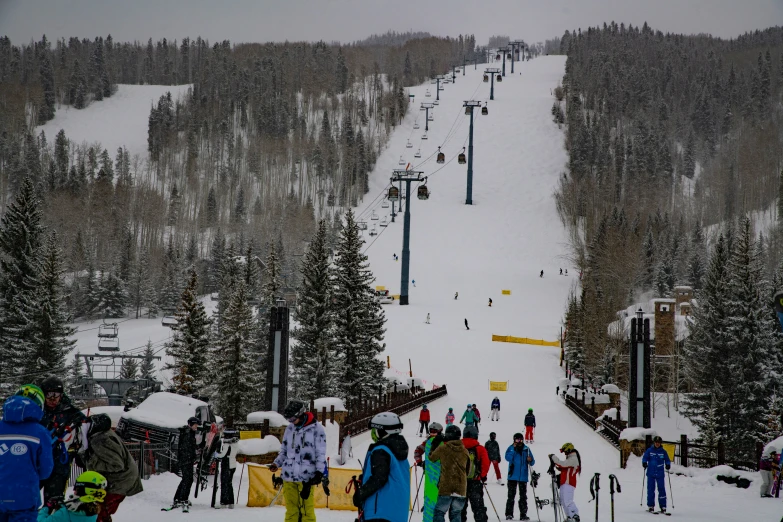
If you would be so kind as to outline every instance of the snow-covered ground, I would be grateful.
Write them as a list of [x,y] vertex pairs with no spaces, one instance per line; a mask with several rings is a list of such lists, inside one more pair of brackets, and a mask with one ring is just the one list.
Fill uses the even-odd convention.
[[[588,482],[595,472],[603,474],[600,520],[609,520],[608,474],[617,474],[624,491],[615,497],[617,521],[649,521],[639,504],[642,470],[639,459],[632,458],[627,470],[619,469],[619,453],[566,408],[555,395],[556,381],[562,377],[556,348],[492,342],[492,334],[557,340],[564,304],[576,277],[557,276],[565,255],[567,239],[555,212],[552,193],[566,160],[562,135],[551,121],[551,89],[563,77],[564,57],[547,57],[516,65],[516,74],[495,85],[495,101],[489,103],[489,116],[475,116],[474,206],[465,206],[466,166],[457,164],[456,155],[466,143],[468,126],[461,103],[467,99],[487,100],[490,86],[481,82],[482,67],[458,76],[456,84],[445,87],[426,141],[419,140],[424,130],[423,112],[417,110],[419,102],[434,100],[434,87],[428,84],[411,90],[417,100],[378,162],[366,206],[359,210],[372,228],[369,211],[373,209],[383,218],[389,211],[371,198],[382,192],[401,155],[409,162],[419,146],[426,162],[417,167],[429,176],[430,200],[411,200],[411,271],[410,306],[387,305],[387,351],[393,367],[404,370],[410,357],[415,375],[430,383],[447,384],[450,395],[429,405],[434,419],[442,423],[448,406],[460,417],[467,403],[476,403],[482,413],[481,442],[494,430],[502,447],[510,443],[514,432],[523,431],[522,418],[529,407],[535,410],[538,426],[532,450],[537,460],[535,469],[543,474],[538,496],[548,498],[547,454],[556,452],[564,442],[572,442],[581,453],[583,468],[575,496],[584,521],[594,520],[594,504],[589,504]],[[755,485],[746,491],[705,478],[672,476],[674,516],[693,522],[778,520],[783,510],[775,500],[760,501]],[[173,475],[163,475],[144,482],[145,492],[124,502],[114,519],[118,522],[171,519],[214,521],[217,513],[208,508],[209,495],[200,495],[189,515],[173,512],[161,516],[159,509],[171,501],[178,480]],[[394,261],[392,254],[402,255],[402,215],[376,238],[367,236],[369,258],[378,283],[399,294],[401,261]],[[242,522],[283,519],[283,508],[264,511],[244,507],[247,497],[247,475],[245,471],[237,510],[219,513],[219,519]],[[156,341],[166,333],[145,320],[136,331],[136,320],[121,325],[121,332],[129,331],[126,346],[141,346],[149,337]],[[353,522],[356,513],[319,510],[316,515],[320,521]],[[412,449],[421,439],[415,434],[417,411],[405,416],[405,435]],[[489,491],[502,516],[506,489],[490,481]],[[501,421],[489,422],[489,403],[496,394],[501,399]],[[354,455],[362,457],[370,441],[366,434],[354,438]],[[509,392],[500,393],[488,391],[488,380],[509,381]],[[433,154],[441,144],[448,160],[445,166],[437,165]],[[541,521],[554,520],[551,507],[541,512]],[[433,93],[431,99],[424,96],[425,87]],[[531,501],[530,517],[537,515]],[[511,290],[511,295],[500,295],[503,289]],[[237,487],[241,471],[233,478]],[[413,130],[417,117],[421,128]],[[424,324],[429,312],[432,324]],[[409,138],[414,148],[405,146]]]

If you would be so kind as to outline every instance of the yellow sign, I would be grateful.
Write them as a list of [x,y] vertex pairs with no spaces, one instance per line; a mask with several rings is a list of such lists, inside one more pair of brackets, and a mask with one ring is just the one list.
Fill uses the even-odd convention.
[[507,336],[497,335],[492,335],[492,342],[504,342],[535,345],[545,346],[560,347],[560,341],[547,341],[539,339],[534,339],[522,337]]
[[508,381],[502,382],[504,381],[489,381],[489,390],[492,391],[501,391],[503,392],[508,391]]
[[260,440],[261,436],[261,431],[240,431],[240,440],[259,438]]
[[502,295],[511,295],[511,290],[502,290]]
[[374,288],[378,291],[385,291],[386,289],[386,287],[384,286],[377,286]]
[[676,445],[671,443],[665,443],[661,445],[665,450],[669,456],[670,459],[673,463],[675,456],[675,449]]

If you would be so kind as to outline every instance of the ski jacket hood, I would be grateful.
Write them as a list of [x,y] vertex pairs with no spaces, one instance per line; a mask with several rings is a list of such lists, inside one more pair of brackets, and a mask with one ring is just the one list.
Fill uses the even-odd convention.
[[[535,459],[530,449],[527,445],[516,447],[512,444],[507,449],[505,453],[505,460],[509,462],[508,475],[508,479],[523,482],[529,482],[529,466],[535,465]],[[528,455],[532,461],[528,463],[527,459]]]
[[442,444],[432,451],[428,458],[432,462],[440,462],[441,466],[441,472],[438,487],[439,496],[449,496],[454,495],[465,497],[467,488],[467,465],[469,457],[468,452],[461,440],[451,440]]
[[41,409],[30,398],[19,396],[12,396],[4,403],[4,417],[0,422],[0,438],[4,450],[0,454],[0,513],[35,510],[41,505],[39,482],[48,478],[53,470],[53,453],[50,433],[38,423],[42,414]]
[[144,491],[139,475],[137,464],[124,444],[117,434],[110,430],[91,435],[89,446],[86,452],[86,468],[101,474],[108,480],[107,492],[126,496],[132,496]]
[[316,471],[322,471],[326,465],[326,438],[323,426],[317,421],[312,413],[308,412],[306,421],[299,426],[290,423],[285,430],[279,454],[274,462],[282,471],[283,480],[289,482],[306,482],[313,478]]

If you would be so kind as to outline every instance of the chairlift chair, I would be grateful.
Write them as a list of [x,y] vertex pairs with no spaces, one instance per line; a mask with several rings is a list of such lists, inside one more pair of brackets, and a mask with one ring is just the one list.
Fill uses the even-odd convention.
[[428,88],[425,92],[425,97],[431,97],[431,95],[429,90]]
[[508,53],[507,54],[507,59],[511,59],[512,57],[510,52]]
[[382,208],[388,208],[390,207],[390,203],[387,201],[383,201],[382,204]]
[[369,235],[372,236],[376,236],[378,235],[377,230],[375,225],[372,226],[374,227],[370,230]]
[[500,60],[501,59],[501,55],[499,54],[497,54],[495,58],[496,60]]
[[171,309],[167,309],[169,310],[164,310],[164,315],[161,321],[162,326],[170,328],[176,327],[178,323],[177,318],[175,314],[175,310]]
[[412,148],[412,144],[410,140],[411,139],[408,139],[406,144],[406,148]]
[[438,100],[435,100],[432,102],[434,106],[435,104],[436,106],[439,105],[439,101]]
[[466,162],[465,149],[463,146],[463,149],[461,153],[459,153],[458,158],[458,163],[461,164],[465,164]]
[[415,122],[413,128],[415,129],[419,129],[420,127],[421,126],[417,123],[419,122]]
[[399,188],[394,186],[391,186],[388,191],[387,195],[387,199],[390,201],[398,201],[399,199]]
[[420,185],[417,190],[417,195],[418,199],[422,200],[426,200],[429,199],[430,193],[428,187],[425,185]]
[[118,335],[118,323],[104,323],[99,326],[98,338],[116,338]]
[[414,153],[414,158],[421,158],[421,153],[419,148],[415,154]]
[[378,220],[379,218],[379,217],[375,211],[373,210],[371,214],[371,220]]
[[401,155],[399,160],[398,165],[405,165],[405,161],[402,155]]
[[387,218],[385,217],[379,223],[381,227],[387,227],[388,223]]
[[496,78],[496,80],[498,83],[502,82],[502,77],[499,73]]
[[485,102],[485,106],[483,106],[481,111],[482,115],[488,115],[488,108]]
[[98,345],[98,350],[103,351],[108,351],[115,352],[119,351],[119,337],[105,337],[99,338]]
[[427,140],[428,138],[426,133],[425,133],[421,136],[421,140]]
[[441,164],[445,163],[445,154],[442,152],[440,147],[438,147],[438,152],[436,162],[439,164]]
[[489,77],[486,73],[483,77],[483,82],[485,83],[489,82]]
[[357,223],[360,230],[367,230],[367,223],[364,221],[360,221]]

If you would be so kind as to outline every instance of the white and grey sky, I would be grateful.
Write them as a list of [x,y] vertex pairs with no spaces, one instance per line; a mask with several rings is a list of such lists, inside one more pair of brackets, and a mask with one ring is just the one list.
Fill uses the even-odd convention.
[[564,30],[598,25],[611,20],[639,25],[647,21],[652,28],[679,33],[707,33],[722,37],[734,37],[746,31],[783,24],[783,0],[492,0],[488,1],[464,0],[0,0],[0,35],[7,35],[15,43],[39,39],[43,33],[51,40],[69,36],[88,37],[111,34],[116,41],[125,41],[167,38],[180,40],[185,36],[202,36],[211,42],[226,39],[236,42],[319,40],[348,42],[388,31],[427,31],[436,35],[476,34],[478,44],[485,44],[490,35],[501,34],[534,42],[562,34]]

